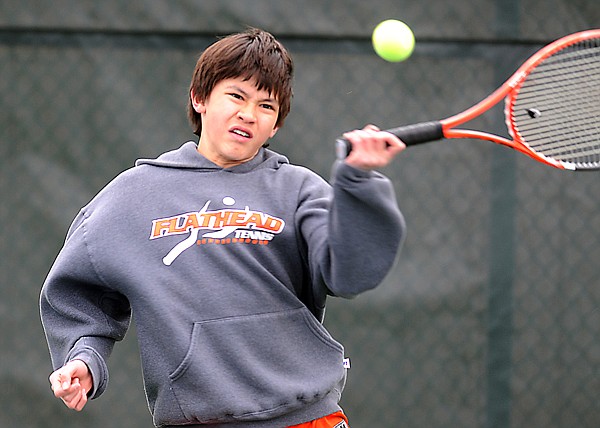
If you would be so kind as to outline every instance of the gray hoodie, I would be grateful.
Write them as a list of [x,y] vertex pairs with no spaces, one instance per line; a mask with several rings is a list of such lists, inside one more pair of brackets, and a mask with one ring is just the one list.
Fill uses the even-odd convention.
[[392,267],[404,236],[404,223],[390,181],[379,173],[360,171],[342,163],[334,168],[332,186],[308,169],[290,164],[285,157],[264,148],[249,162],[225,170],[200,155],[194,142],[190,142],[153,160],[141,160],[106,186],[75,218],[64,245],[48,275],[41,292],[41,315],[55,369],[75,358],[85,361],[93,375],[94,387],[89,396],[96,398],[105,390],[108,380],[107,360],[115,342],[123,339],[134,313],[148,403],[157,427],[210,424],[227,427],[281,427],[305,422],[336,411],[345,380],[344,349],[322,326],[327,294],[349,298],[377,286]]

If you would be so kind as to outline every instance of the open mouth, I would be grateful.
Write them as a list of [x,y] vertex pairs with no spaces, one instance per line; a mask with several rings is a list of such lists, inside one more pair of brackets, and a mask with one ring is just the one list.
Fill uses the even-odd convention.
[[248,132],[238,128],[236,128],[231,131],[231,132],[237,135],[241,136],[245,138],[251,138],[251,134]]

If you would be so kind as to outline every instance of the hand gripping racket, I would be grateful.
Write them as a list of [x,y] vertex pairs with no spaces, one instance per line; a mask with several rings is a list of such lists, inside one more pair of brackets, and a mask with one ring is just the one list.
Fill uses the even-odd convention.
[[[463,112],[443,120],[419,123],[386,130],[397,136],[408,146],[439,140],[445,138],[471,138],[487,140],[515,149],[542,163],[561,169],[574,170],[600,170],[600,29],[593,29],[568,35],[544,47],[528,59],[504,84],[482,101]],[[512,140],[496,135],[479,131],[454,128],[482,114],[505,98],[505,120]],[[336,142],[336,153],[339,160],[344,158],[351,152],[351,143],[341,136]]]

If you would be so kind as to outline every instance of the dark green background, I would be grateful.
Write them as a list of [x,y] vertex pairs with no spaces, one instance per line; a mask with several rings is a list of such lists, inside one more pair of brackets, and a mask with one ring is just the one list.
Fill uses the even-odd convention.
[[[198,54],[218,36],[256,25],[271,31],[287,45],[296,60],[295,96],[289,118],[271,147],[327,177],[334,158],[333,141],[339,133],[371,122],[386,127],[449,116],[479,101],[506,79],[526,57],[547,42],[572,32],[600,26],[600,7],[596,0],[253,1],[249,0],[77,1],[8,0],[0,3],[0,223],[0,427],[152,427],[142,385],[134,329],[117,348],[110,362],[111,379],[108,391],[79,414],[67,410],[52,396],[47,379],[51,369],[37,308],[39,290],[76,212],[103,186],[137,158],[154,156],[192,138],[185,116],[188,83]],[[455,141],[410,148],[384,172],[393,179],[410,232],[398,266],[378,289],[350,301],[331,299],[325,324],[346,348],[353,362],[343,402],[353,428],[395,427],[600,427],[600,173],[569,173],[545,167],[507,149],[480,141]],[[413,28],[418,42],[414,55],[405,63],[389,64],[375,56],[370,46],[370,33],[379,20],[401,18]],[[472,125],[505,134],[501,105]]]

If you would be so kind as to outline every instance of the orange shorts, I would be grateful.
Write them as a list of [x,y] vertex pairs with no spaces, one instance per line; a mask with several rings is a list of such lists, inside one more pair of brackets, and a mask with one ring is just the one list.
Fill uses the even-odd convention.
[[287,428],[349,428],[348,421],[347,417],[345,416],[343,412],[339,411],[337,412],[315,420],[297,425],[292,426]]

